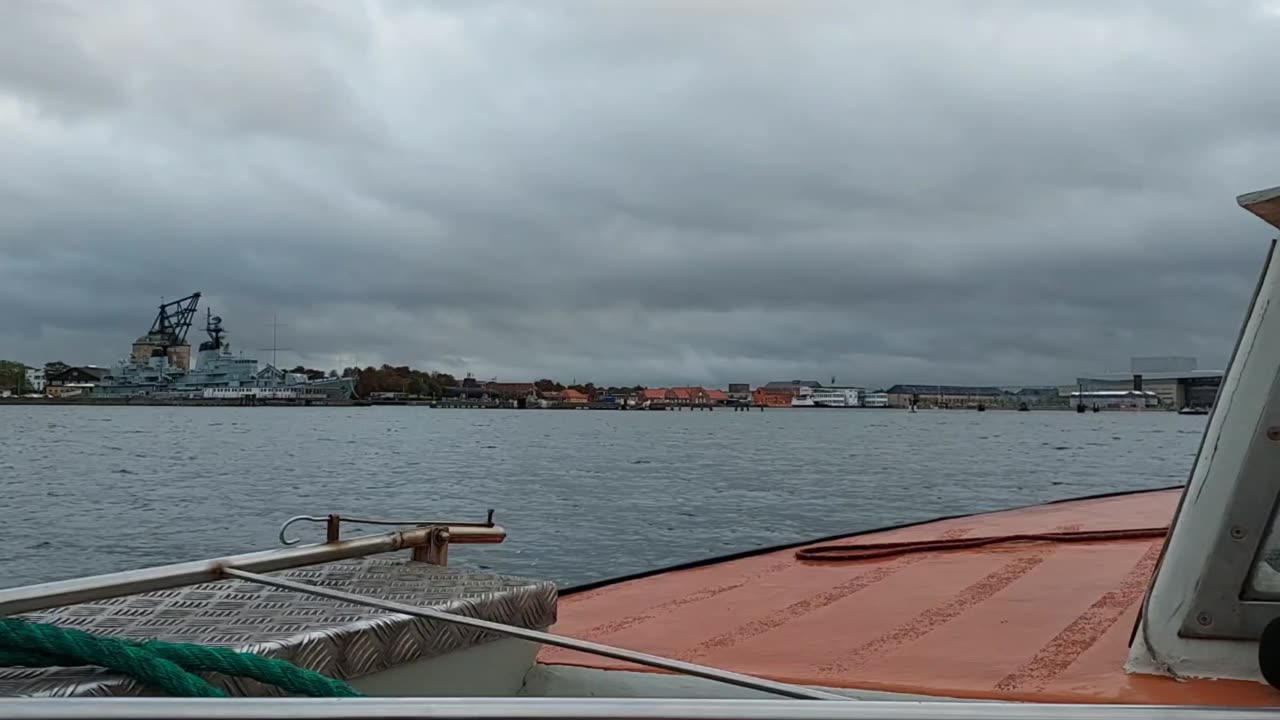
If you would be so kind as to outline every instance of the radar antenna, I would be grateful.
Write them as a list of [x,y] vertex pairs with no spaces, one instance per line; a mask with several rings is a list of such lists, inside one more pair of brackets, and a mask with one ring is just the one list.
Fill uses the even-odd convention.
[[225,345],[224,338],[226,332],[222,325],[222,318],[219,316],[213,316],[210,308],[207,308],[207,317],[205,330],[210,339],[201,343],[200,348],[201,351],[214,350],[222,349]]

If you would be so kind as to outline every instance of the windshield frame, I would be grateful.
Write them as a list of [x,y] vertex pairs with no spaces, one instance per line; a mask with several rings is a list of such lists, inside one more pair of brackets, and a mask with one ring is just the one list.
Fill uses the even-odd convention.
[[[1131,672],[1190,677],[1261,679],[1255,643],[1268,623],[1280,616],[1280,598],[1260,598],[1248,592],[1280,495],[1280,332],[1280,260],[1276,241],[1272,241],[1173,523],[1142,608],[1126,668]],[[1239,197],[1241,206],[1280,229],[1280,188]]]

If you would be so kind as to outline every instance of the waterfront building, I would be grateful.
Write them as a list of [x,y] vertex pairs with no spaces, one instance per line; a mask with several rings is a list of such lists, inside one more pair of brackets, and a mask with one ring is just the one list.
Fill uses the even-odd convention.
[[676,399],[675,404],[691,406],[706,406],[709,402],[708,394],[706,390],[699,386],[687,386],[683,387],[672,388],[669,392],[675,395]]
[[934,385],[922,384],[897,384],[888,389],[889,406],[903,408],[915,405],[926,407],[957,408],[974,407],[978,405],[995,406],[1004,399],[1005,392],[997,387],[987,386]]
[[690,394],[687,388],[676,387],[666,390],[666,403],[670,405],[679,406],[687,406],[691,404]]
[[513,404],[517,407],[531,407],[537,405],[538,392],[534,382],[498,382],[494,381],[483,384],[489,398]]
[[590,402],[590,398],[582,392],[572,388],[566,388],[563,390],[544,393],[543,398],[554,404],[573,406],[585,406]]
[[752,404],[764,407],[791,407],[792,401],[796,396],[796,391],[788,388],[772,388],[764,386],[756,389],[752,394]]
[[667,390],[663,388],[647,388],[640,391],[636,397],[636,405],[645,408],[659,407],[667,405]]
[[1129,373],[1107,373],[1077,378],[1076,384],[1060,386],[1059,394],[1067,398],[1075,391],[1137,390],[1153,392],[1159,399],[1160,405],[1168,409],[1177,410],[1185,407],[1200,408],[1209,408],[1213,406],[1223,375],[1222,371],[1197,369],[1197,362],[1195,357],[1174,356],[1170,357],[1131,357]]
[[44,394],[46,385],[46,374],[43,367],[28,367],[25,368],[25,385],[23,389],[27,393]]
[[890,401],[888,393],[882,390],[875,391],[866,393],[863,399],[863,406],[870,408],[886,408],[890,406]]
[[1103,409],[1123,409],[1140,410],[1160,407],[1162,402],[1155,392],[1140,390],[1126,389],[1124,390],[1093,390],[1072,392],[1069,397],[1073,404],[1082,404],[1089,407],[1097,407]]
[[46,378],[45,392],[52,397],[70,397],[88,394],[94,391],[110,374],[109,369],[91,365],[68,368]]
[[765,384],[761,389],[772,391],[786,391],[791,392],[793,396],[799,392],[799,388],[803,387],[813,389],[823,387],[820,382],[813,380],[791,380],[789,381],[771,381]]

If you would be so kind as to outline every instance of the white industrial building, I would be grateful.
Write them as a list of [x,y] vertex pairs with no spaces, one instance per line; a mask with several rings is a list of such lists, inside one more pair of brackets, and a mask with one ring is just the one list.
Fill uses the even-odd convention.
[[46,374],[43,367],[25,367],[25,384],[24,391],[28,393],[44,394],[46,385]]
[[1173,410],[1185,408],[1210,408],[1214,403],[1223,375],[1222,371],[1197,369],[1197,360],[1192,357],[1175,356],[1171,357],[1132,357],[1130,373],[1107,373],[1078,378],[1074,384],[1059,386],[1060,396],[1075,398],[1073,393],[1132,390],[1154,393],[1162,407]]

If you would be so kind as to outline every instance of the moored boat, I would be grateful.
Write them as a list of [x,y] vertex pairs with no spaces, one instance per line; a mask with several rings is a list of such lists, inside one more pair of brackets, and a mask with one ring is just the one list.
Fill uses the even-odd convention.
[[830,386],[813,389],[811,396],[815,407],[834,408],[840,409],[849,408],[857,408],[862,406],[862,400],[865,395],[865,389],[857,387],[840,387]]
[[865,394],[865,388],[851,387],[822,386],[816,387],[801,386],[796,389],[796,394],[791,403],[791,407],[816,408],[856,408],[862,406],[862,399]]
[[[0,669],[0,694],[45,699],[0,701],[5,718],[281,717],[598,718],[1021,718],[1231,717],[1229,706],[1254,706],[1248,717],[1280,716],[1280,595],[1280,536],[1276,367],[1280,367],[1280,317],[1266,310],[1280,299],[1280,259],[1273,245],[1186,487],[1073,500],[1001,512],[958,517],[744,553],[561,592],[552,583],[449,567],[450,544],[502,541],[506,534],[492,522],[379,521],[405,527],[386,534],[343,539],[343,522],[371,522],[334,516],[305,518],[326,524],[325,543],[0,591],[0,616],[20,616],[54,630],[232,648],[344,681],[367,697],[324,700],[115,701],[62,699],[156,692],[137,677],[77,666],[86,656],[69,650],[46,658],[50,666]],[[217,675],[207,680],[232,695],[277,695],[300,687]],[[1280,189],[1242,196],[1241,205],[1280,228]],[[128,645],[139,654],[154,646]]]

